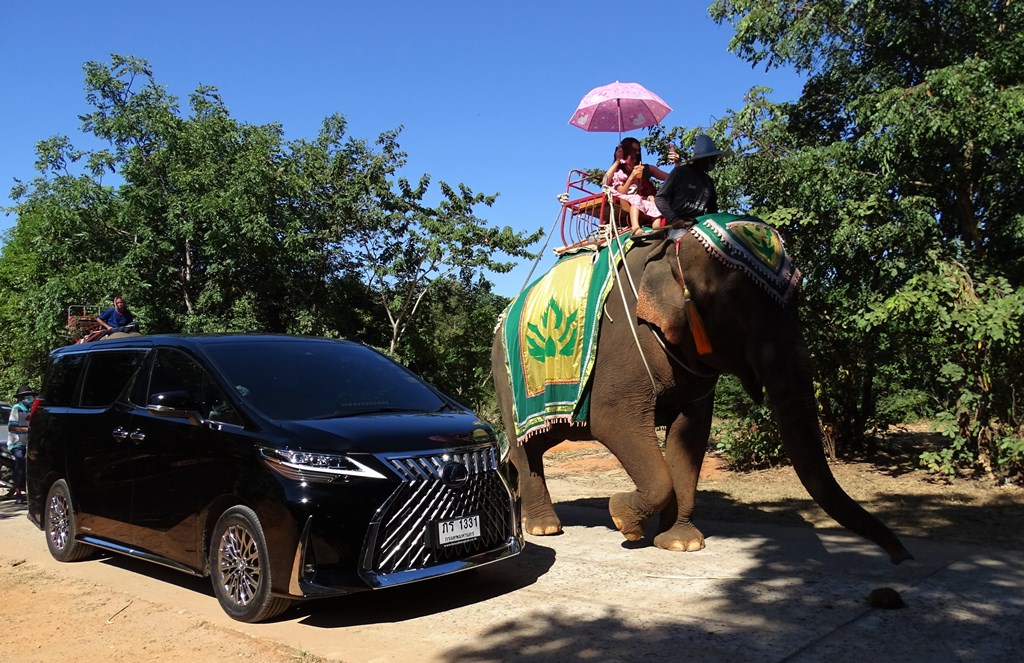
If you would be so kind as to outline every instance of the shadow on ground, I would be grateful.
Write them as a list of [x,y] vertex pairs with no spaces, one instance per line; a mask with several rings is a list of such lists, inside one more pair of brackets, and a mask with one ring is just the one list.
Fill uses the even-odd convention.
[[300,623],[313,627],[330,628],[400,622],[472,605],[514,592],[535,583],[555,563],[555,551],[541,544],[531,542],[520,555],[512,560],[437,579],[370,592],[361,592],[350,596],[318,600],[302,603],[284,615],[282,619],[293,619],[301,614]]
[[[1003,657],[1015,658],[1024,643],[1024,633],[1005,626],[1024,617],[1024,602],[1015,589],[1024,585],[1019,555],[1004,553],[974,555],[917,542],[922,562],[893,567],[871,547],[847,544],[851,536],[840,528],[813,531],[808,523],[772,539],[780,529],[747,522],[761,513],[757,505],[725,505],[722,512],[744,522],[707,521],[708,550],[697,553],[665,553],[665,575],[651,575],[651,557],[637,564],[639,576],[679,602],[655,606],[647,615],[566,595],[553,596],[528,613],[492,626],[476,643],[451,648],[442,660],[459,663],[636,660],[899,660],[909,662],[944,660],[997,660]],[[611,528],[604,499],[583,499],[555,505],[565,527]],[[869,592],[899,577],[898,585],[908,606],[902,610],[881,610],[867,605]],[[740,549],[754,564],[737,572],[713,558]],[[684,563],[684,555],[701,556],[702,564]],[[629,587],[629,591],[642,592],[642,585]],[[907,547],[915,549],[915,541],[906,540]],[[602,574],[599,563],[592,573]]]
[[[408,585],[379,590],[358,592],[345,596],[296,602],[290,609],[273,621],[288,621],[298,619],[303,625],[325,628],[399,622],[471,605],[513,592],[533,583],[551,567],[555,560],[555,551],[542,545],[531,544],[517,557],[502,563]],[[139,559],[97,551],[96,556],[86,563],[100,563],[149,577],[209,597],[211,601],[216,602],[209,578],[193,576]]]

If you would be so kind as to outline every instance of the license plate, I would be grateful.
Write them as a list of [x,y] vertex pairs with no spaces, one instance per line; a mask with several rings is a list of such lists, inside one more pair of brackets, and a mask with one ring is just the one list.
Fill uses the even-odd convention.
[[472,515],[440,521],[436,523],[437,542],[441,547],[466,542],[481,537],[480,515]]

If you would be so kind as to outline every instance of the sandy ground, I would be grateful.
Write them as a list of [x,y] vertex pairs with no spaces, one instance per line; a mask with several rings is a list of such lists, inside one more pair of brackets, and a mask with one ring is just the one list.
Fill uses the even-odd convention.
[[229,661],[276,662],[305,660],[300,652],[279,644],[244,635],[230,629],[212,624],[185,609],[146,600],[130,592],[122,592],[105,582],[95,583],[85,579],[73,579],[62,573],[45,570],[19,559],[4,559],[0,568],[0,594],[3,606],[0,610],[4,626],[0,633],[0,658],[7,661],[73,661],[102,663],[126,660],[166,661]]
[[[900,535],[950,543],[993,546],[1014,550],[1024,550],[1024,487],[996,484],[985,479],[958,479],[950,484],[918,467],[916,446],[909,446],[902,452],[891,450],[874,461],[838,462],[830,465],[834,476],[847,493]],[[698,489],[697,518],[748,522],[761,524],[834,526],[833,522],[809,497],[790,466],[750,472],[732,472],[723,458],[710,453],[705,459]],[[547,476],[566,480],[569,495],[552,495],[556,501],[576,498],[586,494],[602,495],[595,504],[611,493],[632,489],[632,484],[614,457],[598,444],[564,442],[546,455]]]
[[[494,566],[447,579],[356,596],[301,604],[273,624],[249,625],[231,621],[220,610],[205,579],[194,578],[136,560],[112,556],[74,564],[60,564],[50,558],[41,532],[27,521],[23,507],[4,501],[0,508],[0,660],[18,662],[147,660],[151,661],[252,661],[256,662],[436,660],[433,651],[448,651],[444,660],[498,660],[460,639],[445,646],[454,625],[501,619],[509,603],[537,591],[543,582],[572,587],[573,578],[560,578],[553,571],[563,568],[619,569],[627,576],[638,557],[605,522],[607,495],[632,487],[618,463],[596,444],[565,444],[549,453],[549,475],[555,502],[571,504],[580,536],[600,538],[600,552],[615,561],[576,568],[569,565],[593,553],[569,535],[528,539],[527,551],[506,567]],[[1024,490],[972,482],[944,485],[909,467],[880,469],[867,463],[836,464],[835,473],[848,492],[904,536],[940,541],[992,545],[999,549],[1024,550]],[[698,507],[705,518],[766,524],[834,526],[806,496],[789,467],[743,475],[726,470],[720,459],[708,457],[702,476]],[[579,596],[567,609],[586,619],[586,603],[603,599]],[[715,565],[714,540],[707,550],[687,557]],[[528,640],[535,624],[505,624]],[[589,660],[582,643],[570,660]],[[545,624],[572,616],[544,613]],[[646,548],[644,556],[681,555]],[[472,641],[494,631],[481,634],[464,625]],[[660,585],[637,591],[652,595],[664,590]],[[561,657],[525,656],[524,660],[556,660]]]

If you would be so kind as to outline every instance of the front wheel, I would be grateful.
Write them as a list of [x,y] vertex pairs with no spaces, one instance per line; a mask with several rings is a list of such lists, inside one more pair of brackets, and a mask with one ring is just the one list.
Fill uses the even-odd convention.
[[73,507],[69,488],[65,480],[60,479],[51,486],[44,505],[43,526],[49,551],[54,558],[62,562],[73,562],[82,560],[90,556],[94,551],[92,547],[76,541],[76,517]]
[[237,620],[252,623],[270,619],[284,612],[292,602],[288,599],[273,596],[271,592],[271,580],[269,554],[263,530],[255,512],[245,506],[235,506],[225,512],[218,521],[212,534],[210,554],[211,579],[214,591],[222,608],[228,615]]

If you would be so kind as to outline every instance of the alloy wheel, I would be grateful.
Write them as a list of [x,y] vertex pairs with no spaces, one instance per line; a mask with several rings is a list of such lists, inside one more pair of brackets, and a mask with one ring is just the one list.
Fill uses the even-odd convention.
[[224,531],[218,547],[217,562],[221,577],[224,595],[239,607],[247,606],[256,595],[261,577],[261,571],[258,546],[256,541],[248,529],[243,526],[235,524],[230,526]]
[[66,498],[61,494],[53,494],[48,505],[49,515],[48,519],[49,525],[48,535],[54,546],[60,550],[64,550],[67,545],[70,534],[69,515],[70,509],[70,505]]

